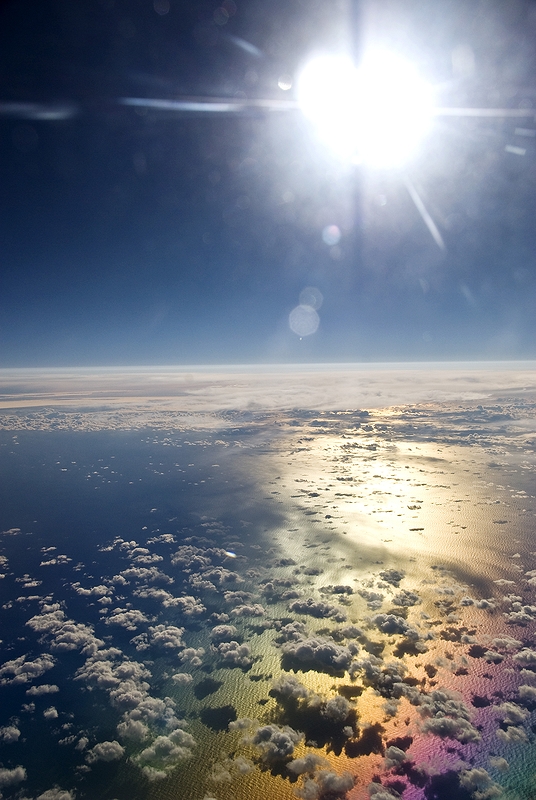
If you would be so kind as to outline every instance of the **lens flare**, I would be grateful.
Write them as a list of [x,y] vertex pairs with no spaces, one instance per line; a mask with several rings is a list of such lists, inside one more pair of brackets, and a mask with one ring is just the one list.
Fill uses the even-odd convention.
[[322,238],[325,244],[329,246],[333,246],[338,244],[341,238],[341,232],[337,225],[329,225],[324,228],[322,232]]
[[314,334],[318,329],[320,320],[316,310],[310,306],[306,305],[300,304],[291,311],[289,317],[289,326],[292,331],[301,338]]
[[307,306],[317,311],[319,310],[323,303],[323,294],[315,287],[308,286],[301,291],[299,297],[299,304],[302,306]]
[[315,127],[321,140],[337,155],[343,159],[364,163],[370,166],[384,168],[400,166],[409,159],[416,150],[430,126],[432,115],[432,89],[418,74],[412,65],[391,53],[374,50],[365,56],[360,66],[356,68],[347,56],[324,56],[316,58],[304,67],[298,82],[298,95],[300,106]]

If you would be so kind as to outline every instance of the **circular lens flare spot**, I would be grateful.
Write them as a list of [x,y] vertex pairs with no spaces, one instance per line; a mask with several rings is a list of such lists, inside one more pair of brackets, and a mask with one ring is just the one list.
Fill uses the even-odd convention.
[[322,293],[315,287],[306,287],[300,292],[299,299],[300,305],[307,306],[317,311],[322,305],[324,299]]
[[294,333],[300,337],[304,337],[314,334],[318,329],[320,320],[316,310],[310,306],[300,304],[291,311],[289,317],[289,326]]
[[322,234],[322,238],[325,244],[329,246],[337,245],[340,241],[341,237],[341,232],[337,225],[329,225],[323,229]]
[[278,82],[278,86],[281,90],[286,91],[290,90],[292,87],[292,77],[288,74],[284,74],[279,77]]

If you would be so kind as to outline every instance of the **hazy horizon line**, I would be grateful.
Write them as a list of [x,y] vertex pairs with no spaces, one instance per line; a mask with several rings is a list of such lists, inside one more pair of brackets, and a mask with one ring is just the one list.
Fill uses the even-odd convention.
[[536,369],[536,359],[486,359],[417,361],[404,360],[398,361],[360,361],[298,362],[269,362],[186,364],[169,364],[109,365],[51,366],[0,367],[0,375],[45,372],[65,373],[70,372],[96,371],[109,372],[150,371],[206,371],[215,372],[223,370],[230,371],[285,370],[296,369],[303,371],[310,369],[318,370],[341,369],[402,369],[447,368],[486,369],[490,368],[517,369]]

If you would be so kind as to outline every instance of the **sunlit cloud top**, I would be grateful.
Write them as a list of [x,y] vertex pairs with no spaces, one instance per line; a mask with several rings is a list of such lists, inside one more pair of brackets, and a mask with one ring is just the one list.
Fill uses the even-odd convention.
[[298,94],[300,107],[316,128],[319,138],[340,158],[381,168],[402,166],[415,152],[430,126],[433,108],[431,87],[422,79],[412,65],[394,54],[383,51],[370,51],[357,69],[349,57],[329,55],[317,57],[305,65],[299,77]]

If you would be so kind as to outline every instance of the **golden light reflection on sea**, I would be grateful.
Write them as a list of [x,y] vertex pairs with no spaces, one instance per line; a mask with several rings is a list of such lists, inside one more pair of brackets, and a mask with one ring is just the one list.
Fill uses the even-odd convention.
[[[521,443],[472,441],[470,445],[449,441],[444,431],[434,440],[391,425],[394,415],[375,412],[363,424],[346,428],[318,415],[315,424],[277,437],[263,453],[261,468],[255,451],[243,453],[245,469],[254,469],[263,479],[267,499],[278,507],[285,523],[268,533],[273,556],[298,565],[300,578],[310,596],[317,596],[334,584],[351,585],[356,591],[341,606],[349,621],[364,627],[372,642],[380,642],[383,662],[400,660],[407,666],[409,684],[428,692],[439,686],[467,699],[484,691],[483,686],[500,685],[503,692],[510,682],[499,665],[466,654],[472,640],[490,644],[499,635],[513,635],[501,611],[475,605],[482,598],[494,599],[499,606],[502,595],[519,588],[521,564],[530,567],[535,500],[526,493],[534,474],[533,452],[527,461]],[[203,759],[180,769],[181,797],[201,798],[199,787],[219,800],[255,800],[267,797],[290,798],[298,786],[265,769],[238,778],[231,761],[238,751],[255,760],[255,748],[240,744],[240,734],[214,734],[194,727]],[[257,660],[251,672],[262,676],[255,682],[237,672],[226,676],[224,686],[210,701],[217,705],[232,705],[241,716],[282,724],[281,708],[268,692],[281,670],[272,630],[249,640]],[[431,771],[443,768],[448,751],[444,742],[422,734],[422,718],[404,697],[394,715],[385,711],[385,699],[371,686],[354,698],[361,731],[378,725],[384,743],[410,735],[415,743],[412,751]],[[384,583],[384,612],[403,615],[407,621],[433,633],[423,653],[397,653],[398,636],[383,637],[370,626],[374,614],[358,587],[383,586],[377,575],[387,568],[404,573],[403,588],[420,596],[417,604],[410,608],[392,606],[393,588]],[[366,785],[382,771],[383,751],[353,757],[324,748],[304,747],[303,743],[296,748],[294,758],[312,751],[322,754],[336,773],[350,772],[357,782],[351,800],[367,797]],[[294,672],[304,686],[327,699],[344,686],[361,683],[313,670]],[[230,781],[203,777],[214,760],[232,773]],[[313,628],[323,634],[340,626],[329,620],[314,620]],[[289,616],[287,607],[278,603],[268,609],[272,617]],[[288,567],[271,566],[271,577],[288,576]],[[149,796],[156,798],[175,796],[156,785]],[[476,602],[460,608],[459,598],[470,595]]]

